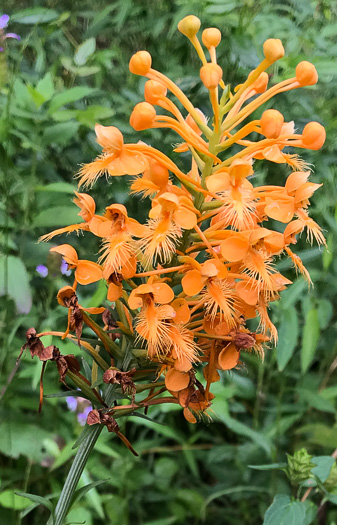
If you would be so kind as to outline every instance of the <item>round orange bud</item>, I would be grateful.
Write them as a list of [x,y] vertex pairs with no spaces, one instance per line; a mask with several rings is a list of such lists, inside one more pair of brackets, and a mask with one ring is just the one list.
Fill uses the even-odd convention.
[[146,101],[147,102],[153,105],[156,105],[161,97],[165,97],[167,93],[167,88],[158,82],[153,80],[149,80],[145,83],[144,90],[144,97]]
[[182,19],[178,24],[178,30],[187,37],[191,38],[195,36],[199,30],[201,23],[199,18],[193,15],[189,15]]
[[222,78],[223,73],[222,69],[219,65],[211,63],[207,63],[207,64],[203,66],[200,70],[200,77],[204,85],[208,89],[212,89],[217,87]]
[[[266,91],[269,79],[269,77],[267,73],[266,72],[262,72],[259,76],[253,83],[249,88],[254,89],[257,94],[263,93]],[[251,76],[254,71],[253,70],[250,74],[249,72],[248,78]]]
[[307,86],[316,84],[318,80],[318,76],[317,71],[314,65],[307,61],[302,61],[297,65],[296,70],[296,78],[301,86]]
[[302,134],[302,141],[303,145],[309,149],[316,150],[320,149],[324,143],[326,138],[326,134],[325,129],[322,125],[317,122],[313,121],[308,123],[304,128]]
[[152,62],[152,58],[150,54],[146,51],[139,51],[134,54],[131,58],[129,62],[129,68],[130,72],[139,75],[146,75],[149,71],[151,67]]
[[149,159],[149,169],[144,172],[147,177],[158,186],[161,188],[165,187],[169,180],[169,173],[168,169],[157,161],[153,159]]
[[268,138],[275,138],[279,137],[284,122],[284,118],[282,114],[278,111],[273,109],[265,110],[260,120],[260,124],[263,135]]
[[[188,114],[185,120],[188,125],[199,135],[203,134],[202,133],[197,124],[193,118],[190,114]],[[201,110],[197,108],[196,107],[196,112],[200,117],[201,120],[205,125],[207,121],[205,116]]]
[[137,104],[134,108],[130,117],[130,125],[137,131],[145,130],[153,126],[154,120],[156,116],[156,112],[153,106],[147,102],[142,102]]
[[208,28],[203,31],[202,36],[202,41],[206,48],[215,47],[217,47],[221,41],[221,32],[216,28]]
[[269,39],[264,42],[263,47],[263,51],[266,59],[271,63],[273,63],[283,57],[285,52],[282,43],[280,39]]

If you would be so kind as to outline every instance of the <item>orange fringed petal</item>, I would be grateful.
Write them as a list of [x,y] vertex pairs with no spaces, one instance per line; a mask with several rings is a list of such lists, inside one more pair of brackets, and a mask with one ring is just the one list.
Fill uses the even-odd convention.
[[231,343],[222,349],[218,357],[218,363],[222,370],[229,370],[237,366],[240,357],[240,353],[237,349],[233,343]]
[[64,259],[66,263],[74,267],[76,267],[78,263],[78,256],[76,250],[71,246],[67,244],[64,244],[59,246],[51,248],[49,252],[55,252],[61,254]]
[[75,277],[79,284],[83,285],[87,285],[96,282],[102,278],[102,268],[97,264],[91,261],[85,260],[79,260],[75,273]]
[[181,372],[175,369],[176,368],[171,368],[167,373],[165,379],[165,384],[168,390],[176,391],[177,392],[184,389],[189,385],[190,379],[190,375],[187,373]]
[[204,286],[204,281],[201,276],[200,271],[196,270],[191,270],[184,276],[181,282],[183,289],[183,290],[188,296],[192,296],[196,295],[201,291]]

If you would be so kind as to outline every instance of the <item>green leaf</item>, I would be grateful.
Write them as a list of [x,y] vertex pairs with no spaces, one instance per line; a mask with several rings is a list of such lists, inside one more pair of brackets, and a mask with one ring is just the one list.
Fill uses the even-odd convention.
[[39,81],[36,86],[36,91],[43,97],[44,101],[46,101],[50,100],[53,95],[55,91],[52,76],[50,72],[47,72],[43,78],[39,80]]
[[77,133],[80,123],[73,121],[69,121],[67,122],[60,122],[44,128],[44,132],[42,138],[42,144],[47,145],[56,143],[57,144],[65,144]]
[[0,259],[0,296],[7,295],[14,300],[18,313],[27,314],[30,312],[32,305],[32,297],[28,273],[24,264],[20,258],[10,255],[8,256],[2,256]]
[[282,469],[286,467],[288,465],[285,463],[271,463],[273,464],[257,465],[248,465],[248,469],[249,468],[256,470],[263,470],[261,471],[269,470]]
[[61,107],[65,105],[76,101],[81,100],[87,97],[98,93],[97,89],[85,86],[78,86],[69,89],[61,93],[55,95],[51,101],[49,109],[49,113],[52,113],[56,111]]
[[35,103],[36,107],[38,108],[43,104],[45,100],[43,96],[31,85],[27,84],[27,89]]
[[108,481],[111,478],[108,478],[104,480],[99,480],[88,484],[83,487],[75,491],[71,505],[73,505],[79,501],[83,496],[93,488],[102,484]]
[[103,120],[110,118],[114,116],[115,112],[112,108],[94,105],[93,105],[84,110],[80,110],[76,111],[76,118],[80,123],[89,127],[93,128],[96,123]]
[[78,66],[83,66],[87,61],[90,56],[95,52],[96,48],[96,41],[94,37],[91,37],[82,43],[77,49],[74,55],[74,63]]
[[296,309],[292,306],[289,306],[286,310],[282,310],[281,317],[279,332],[279,336],[277,348],[277,354],[278,370],[282,372],[291,358],[296,347],[298,336],[299,328],[298,317]]
[[79,222],[78,209],[74,207],[64,206],[58,206],[52,208],[41,211],[35,218],[33,222],[33,227],[46,227],[67,226],[71,224],[75,224]]
[[286,311],[289,307],[294,306],[297,302],[303,295],[304,290],[308,288],[307,282],[301,277],[300,277],[289,287],[282,293],[281,298],[280,305],[283,311]]
[[12,489],[8,489],[1,493],[0,494],[0,505],[5,508],[16,510],[22,510],[26,508],[31,505],[27,500],[27,499],[23,497],[17,493]]
[[322,483],[326,481],[329,476],[332,467],[335,462],[335,458],[331,456],[315,456],[317,457],[313,457],[311,461],[317,465],[317,467],[312,468],[312,474],[313,474],[319,478]]
[[14,458],[18,458],[21,454],[35,461],[40,463],[45,456],[43,441],[51,436],[49,432],[37,426],[20,422],[9,421],[5,421],[0,424],[0,451],[5,455]]
[[298,388],[297,390],[299,394],[301,399],[306,402],[309,406],[314,408],[317,410],[334,414],[335,410],[334,404],[329,400],[324,397],[319,393],[314,391],[302,388]]
[[320,328],[319,324],[318,313],[316,309],[311,309],[306,316],[305,323],[303,331],[303,335],[301,353],[301,370],[303,374],[307,371],[309,367],[313,360],[320,334]]
[[46,8],[40,7],[35,8],[30,8],[19,11],[11,15],[11,21],[16,22],[21,24],[32,25],[46,23],[51,21],[57,19],[59,15],[58,12],[53,9]]
[[71,184],[64,182],[55,182],[57,183],[53,183],[45,185],[39,185],[35,186],[35,191],[58,193],[64,193],[73,194],[77,190],[76,186],[74,186]]
[[317,308],[319,324],[320,328],[323,330],[328,327],[328,326],[333,314],[333,307],[332,303],[328,300],[324,298],[317,300]]
[[52,512],[53,510],[53,505],[49,499],[36,495],[28,493],[20,492],[16,492],[17,495],[30,500],[41,505],[42,505]]
[[280,494],[275,496],[272,505],[267,510],[264,518],[263,525],[304,525],[306,516],[306,507],[305,502],[295,501],[291,501],[291,498],[287,495]]

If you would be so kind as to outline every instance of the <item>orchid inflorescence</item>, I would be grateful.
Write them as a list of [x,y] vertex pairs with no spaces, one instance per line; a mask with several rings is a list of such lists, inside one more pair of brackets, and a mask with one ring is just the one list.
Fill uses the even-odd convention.
[[[152,67],[151,55],[145,50],[132,55],[129,66],[132,73],[146,77],[144,101],[134,106],[129,122],[136,132],[152,128],[170,128],[183,139],[174,152],[191,154],[191,170],[186,174],[166,154],[143,142],[125,144],[122,133],[115,127],[96,124],[97,141],[103,150],[101,155],[81,168],[78,174],[79,187],[89,188],[101,177],[127,176],[131,181],[130,192],[151,200],[151,204],[146,225],[130,217],[125,205],[109,202],[103,213],[97,215],[95,200],[87,193],[77,191],[74,202],[79,208],[82,222],[56,230],[42,237],[46,241],[61,233],[90,232],[102,241],[98,262],[79,258],[76,249],[65,243],[50,250],[59,253],[74,272],[74,284],[60,289],[57,302],[68,309],[68,324],[66,332],[50,332],[74,340],[89,353],[104,373],[102,382],[112,384],[129,398],[129,404],[104,405],[102,390],[86,380],[85,385],[97,407],[88,417],[88,424],[105,424],[110,431],[116,431],[115,417],[161,403],[179,403],[186,419],[193,424],[202,413],[210,416],[212,398],[211,384],[220,379],[219,371],[241,367],[240,355],[242,351],[257,352],[262,358],[266,344],[277,341],[277,331],[268,314],[268,306],[292,282],[279,273],[275,265],[275,258],[284,253],[310,283],[310,277],[301,259],[291,249],[304,229],[309,240],[326,244],[320,227],[308,214],[309,199],[321,185],[309,182],[310,169],[298,155],[283,151],[288,147],[318,150],[325,142],[325,130],[318,122],[309,122],[301,133],[295,132],[294,122],[285,122],[282,114],[276,109],[268,109],[259,117],[244,123],[252,113],[278,93],[316,84],[318,75],[313,64],[304,60],[298,64],[294,76],[268,88],[267,68],[285,55],[280,39],[268,39],[263,46],[264,59],[233,92],[222,78],[222,69],[217,63],[216,49],[222,38],[217,28],[206,28],[202,34],[202,42],[209,54],[209,62],[197,36],[201,21],[196,16],[186,16],[177,27],[192,43],[201,61],[200,78],[209,94],[213,115],[208,117],[195,107],[175,83]],[[290,167],[284,186],[254,185],[254,159],[263,159]],[[107,284],[107,308],[84,308],[79,304],[75,289],[102,280]],[[98,336],[96,348],[81,335],[83,323]],[[85,379],[72,363],[71,378],[81,390]],[[245,325],[248,319],[256,319],[258,327],[254,333]],[[91,314],[103,314],[103,326],[93,320]],[[203,371],[204,383],[196,371]],[[146,389],[150,394],[139,399]],[[234,144],[236,153],[229,153]]]

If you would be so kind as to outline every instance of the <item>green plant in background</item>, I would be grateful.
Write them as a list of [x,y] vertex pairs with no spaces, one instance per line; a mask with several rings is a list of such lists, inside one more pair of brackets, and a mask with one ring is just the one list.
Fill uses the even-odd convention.
[[[319,120],[327,129],[327,145],[308,159],[317,166],[313,181],[325,183],[314,203],[313,216],[327,232],[328,250],[299,251],[316,285],[307,295],[306,284],[300,277],[274,308],[273,319],[280,333],[277,355],[270,351],[262,365],[253,356],[245,362],[250,375],[236,372],[216,385],[218,402],[214,409],[219,416],[210,427],[187,428],[173,407],[164,415],[153,409],[153,418],[168,425],[164,426],[138,419],[123,428],[142,458],[140,462],[124,455],[122,448],[102,434],[82,478],[82,486],[100,479],[109,479],[76,502],[68,520],[94,522],[179,523],[222,520],[225,512],[227,523],[261,523],[264,512],[276,493],[292,494],[282,471],[250,469],[246,466],[284,461],[285,455],[304,446],[312,456],[330,455],[337,437],[335,371],[337,363],[334,300],[336,293],[336,263],[333,250],[336,243],[335,128],[336,114],[335,7],[333,2],[235,2],[152,2],[118,2],[102,4],[99,12],[94,12],[90,3],[64,3],[25,10],[25,4],[7,2],[2,8],[11,15],[10,30],[22,35],[22,43],[11,42],[7,49],[8,84],[1,90],[1,184],[8,186],[8,223],[2,207],[2,252],[18,261],[11,287],[20,282],[19,290],[26,299],[21,307],[6,296],[1,297],[1,329],[4,341],[1,354],[2,384],[6,386],[26,329],[35,324],[48,331],[63,315],[60,307],[51,307],[58,288],[69,283],[60,270],[60,258],[48,256],[46,246],[36,244],[36,238],[47,230],[62,226],[66,215],[70,224],[76,221],[70,199],[75,186],[68,183],[80,163],[91,160],[98,152],[91,130],[96,120],[118,126],[132,143],[133,132],[123,121],[141,97],[143,82],[126,74],[125,65],[133,51],[147,47],[161,71],[175,71],[175,80],[201,110],[208,102],[195,73],[195,61],[181,39],[172,38],[178,20],[193,11],[211,26],[218,26],[225,38],[221,59],[225,76],[239,83],[258,60],[258,51],[266,38],[283,38],[288,56],[273,71],[273,83],[286,77],[299,61],[308,57],[316,65],[320,79],[319,87],[307,90],[300,100],[290,94],[278,100],[278,108],[288,120],[293,118],[301,129],[310,120]],[[58,494],[64,482],[63,471],[73,454],[70,446],[82,428],[63,403],[52,397],[46,398],[42,417],[37,417],[39,365],[25,360],[25,372],[21,367],[2,398],[0,437],[2,484],[0,498],[2,517],[8,523],[29,523],[40,523],[48,516],[41,506],[14,496],[14,490],[38,494]],[[38,106],[30,94],[44,77],[51,79],[55,97],[78,87],[94,90],[67,101],[51,114],[51,97]],[[114,182],[115,201],[125,202],[135,218],[144,218],[142,207],[128,200],[122,180]],[[158,130],[144,132],[144,140],[169,151],[175,136],[159,137]],[[75,63],[75,54],[85,41],[85,54],[93,48],[92,39],[96,40],[96,48],[83,65]],[[99,306],[102,296],[89,289],[81,304]],[[55,373],[48,369],[45,378],[45,394],[55,393]],[[260,178],[279,184],[272,165],[264,168]],[[336,522],[336,513],[331,503],[325,503],[326,523]],[[279,270],[292,280],[296,278],[289,265],[280,261]],[[40,264],[47,266],[50,274],[44,278],[34,269]],[[64,342],[62,353],[77,353],[76,347]],[[309,498],[319,504],[323,497],[313,488]],[[32,293],[36,299],[27,317],[16,312],[29,310]],[[94,198],[102,207],[104,196],[96,192]],[[100,108],[97,115],[89,116],[92,105]],[[250,378],[258,375],[258,392]],[[12,88],[15,82],[19,85],[16,95]],[[68,133],[67,146],[62,139]],[[159,38],[165,32],[170,38]],[[19,300],[14,288],[12,296]]]

